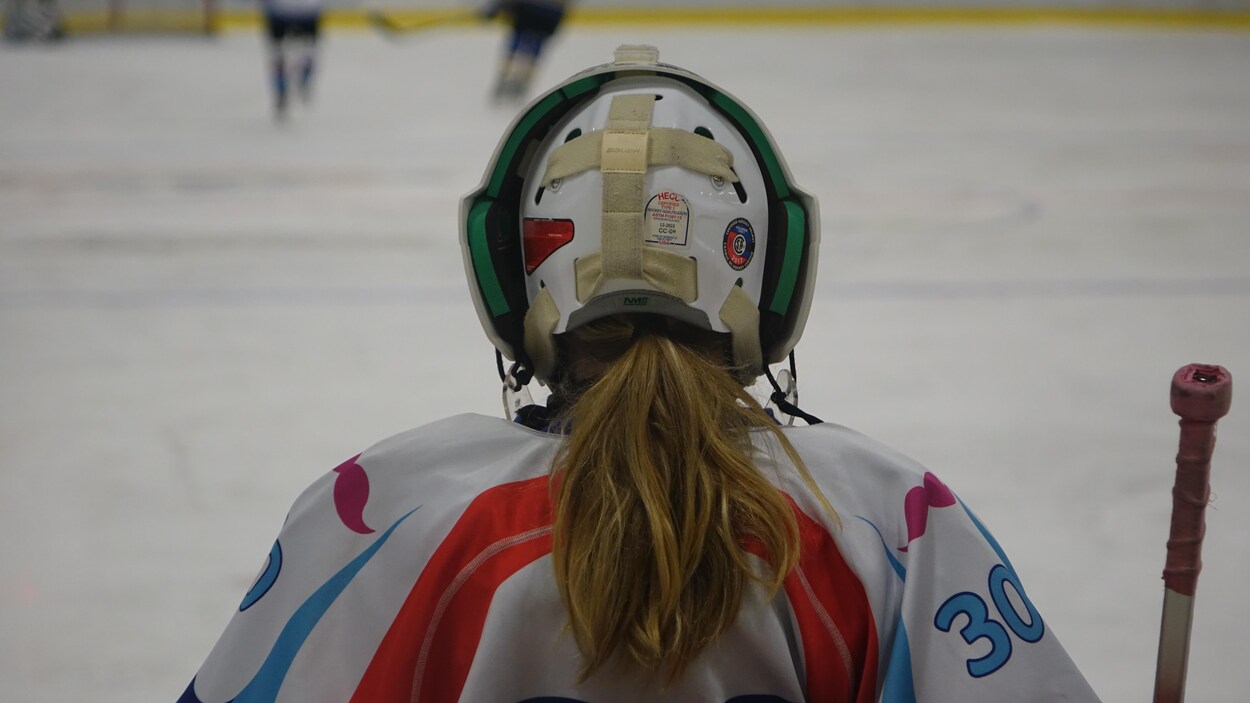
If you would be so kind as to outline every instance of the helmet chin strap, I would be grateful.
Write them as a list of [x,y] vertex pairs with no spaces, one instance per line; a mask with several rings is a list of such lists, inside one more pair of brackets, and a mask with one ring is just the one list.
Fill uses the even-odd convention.
[[505,372],[502,354],[497,348],[496,353],[497,369],[503,386],[502,391],[502,400],[505,419],[510,420],[516,418],[521,409],[534,404],[532,397],[527,387],[528,382],[533,378],[533,373],[518,362],[514,362],[509,369]]
[[[821,424],[823,420],[804,411],[798,405],[797,376],[795,354],[793,350],[788,355],[790,369],[782,369],[775,377],[766,363],[763,371],[774,390],[765,409],[778,416],[778,421],[793,426],[795,417],[803,419],[808,425]],[[497,368],[502,384],[502,401],[505,419],[514,420],[525,407],[535,405],[527,386],[533,377],[532,372],[516,361],[505,371],[502,353],[496,349]]]
[[[789,362],[789,369],[784,369],[778,373],[778,377],[774,377],[767,364],[764,365],[764,372],[774,390],[765,409],[785,417],[784,424],[793,426],[795,417],[801,418],[809,425],[820,424],[822,420],[804,411],[797,406],[798,398],[795,354],[792,349],[788,356]],[[783,422],[782,417],[777,417],[778,421]]]

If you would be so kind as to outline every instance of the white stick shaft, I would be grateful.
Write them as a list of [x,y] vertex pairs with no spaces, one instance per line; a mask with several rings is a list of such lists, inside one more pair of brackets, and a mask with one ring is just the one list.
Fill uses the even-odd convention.
[[1194,598],[1169,589],[1165,589],[1157,664],[1154,703],[1183,703],[1184,697]]

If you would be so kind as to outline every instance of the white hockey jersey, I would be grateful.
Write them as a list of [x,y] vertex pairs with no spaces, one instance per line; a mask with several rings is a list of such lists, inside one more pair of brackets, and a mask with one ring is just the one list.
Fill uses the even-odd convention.
[[261,10],[266,16],[285,19],[301,19],[317,17],[323,12],[326,4],[325,0],[260,0]]
[[734,626],[695,659],[681,679],[660,690],[623,666],[604,666],[584,683],[577,683],[579,658],[553,578],[548,474],[561,438],[500,419],[464,414],[392,437],[345,462],[312,485],[296,501],[262,571],[179,703],[269,702],[570,703],[765,703],[834,702],[936,703],[1098,701],[1095,695],[1035,608],[1005,554],[978,519],[939,479],[903,456],[843,427],[826,424],[784,430],[839,515],[840,525],[828,516],[765,432],[755,432],[761,468],[793,501],[803,537],[800,563],[773,600],[758,588],[750,592]]

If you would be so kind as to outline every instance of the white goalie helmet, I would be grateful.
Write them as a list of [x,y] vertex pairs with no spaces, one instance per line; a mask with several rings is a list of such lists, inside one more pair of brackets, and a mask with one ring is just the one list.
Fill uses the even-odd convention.
[[770,136],[753,113],[726,92],[684,69],[659,63],[652,47],[618,48],[615,62],[583,72],[533,102],[519,115],[499,145],[481,186],[461,202],[461,241],[474,301],[486,333],[499,351],[542,380],[557,377],[560,368],[555,337],[598,318],[621,313],[650,313],[673,317],[697,327],[731,336],[735,364],[753,378],[768,364],[783,360],[800,337],[810,303],[819,237],[816,201],[796,188]]

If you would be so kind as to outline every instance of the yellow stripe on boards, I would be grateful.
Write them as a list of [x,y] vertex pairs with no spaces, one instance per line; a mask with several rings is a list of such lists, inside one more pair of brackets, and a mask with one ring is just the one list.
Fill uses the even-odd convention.
[[1250,12],[1229,11],[1122,8],[1019,7],[825,7],[785,5],[765,7],[723,7],[716,9],[690,6],[682,7],[579,8],[571,11],[568,20],[571,24],[635,24],[710,25],[835,26],[873,24],[890,25],[967,24],[1015,25],[1036,24],[1135,25],[1224,28],[1250,28]]
[[[630,25],[732,27],[736,26],[805,27],[965,25],[1001,26],[1062,25],[1101,27],[1200,29],[1244,31],[1250,29],[1250,11],[1127,8],[1023,7],[830,7],[783,5],[760,7],[734,7],[658,6],[582,7],[569,10],[567,26],[625,26]],[[412,26],[417,31],[474,26],[484,23],[459,8],[377,8],[398,26]],[[250,9],[221,11],[215,16],[214,28],[224,31],[259,28],[261,22],[259,12]],[[371,26],[366,9],[329,9],[322,26],[333,29],[366,29]],[[106,30],[101,12],[65,14],[67,25],[94,31]],[[198,11],[170,11],[167,15],[185,14],[188,23],[204,16]]]

